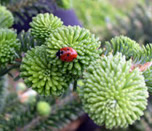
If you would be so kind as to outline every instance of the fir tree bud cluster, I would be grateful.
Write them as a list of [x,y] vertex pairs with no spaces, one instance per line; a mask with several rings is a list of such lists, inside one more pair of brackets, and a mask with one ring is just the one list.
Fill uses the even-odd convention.
[[17,51],[19,51],[20,47],[20,43],[18,39],[17,40],[17,35],[15,31],[11,29],[7,29],[13,25],[14,19],[12,13],[8,10],[7,10],[5,6],[1,6],[0,4],[0,68],[4,68],[9,64],[13,62],[16,57]]
[[1,6],[0,4],[0,28],[8,28],[12,26],[14,21],[14,18],[12,14],[9,10],[7,10],[5,6]]
[[21,68],[20,66],[21,71],[20,75],[24,78],[24,82],[29,86],[27,87],[31,87],[39,93],[39,94],[44,95],[59,95],[61,94],[67,89],[70,82],[70,80],[68,76],[67,78],[65,74],[64,76],[61,69],[60,71],[59,68],[50,63],[50,60],[47,55],[46,48],[44,45],[42,46],[38,46],[30,50],[26,53],[26,57],[24,57],[22,63]]
[[105,49],[105,53],[112,52],[113,56],[114,55],[118,52],[120,52],[127,57],[125,58],[128,59],[129,59],[140,51],[141,49],[140,45],[135,41],[130,39],[131,38],[129,38],[125,36],[117,36],[113,38],[109,41],[107,41],[103,44],[106,44],[104,45]]
[[[114,37],[111,41],[105,43],[103,51],[100,49],[101,43],[100,45],[99,39],[94,36],[90,31],[84,28],[77,26],[63,26],[61,20],[51,14],[46,13],[44,14],[40,14],[33,18],[33,21],[30,23],[31,27],[31,34],[38,40],[42,40],[41,46],[37,46],[28,51],[22,61],[21,68],[21,76],[24,80],[28,87],[33,87],[31,88],[35,90],[41,95],[53,95],[58,96],[64,93],[69,87],[70,83],[79,78],[83,78],[83,82],[82,87],[78,88],[78,92],[83,105],[85,111],[96,124],[100,125],[105,124],[106,128],[110,129],[120,127],[124,128],[132,124],[137,120],[139,120],[147,106],[148,89],[145,83],[145,79],[143,73],[137,68],[131,71],[132,62],[131,58],[137,56],[137,53],[142,52],[143,48],[139,46],[139,44],[125,36]],[[74,60],[69,62],[60,60],[61,53],[58,57],[58,52],[65,47],[69,47],[77,52],[77,56]]]
[[[30,25],[31,25],[31,29],[32,35],[36,38],[40,39],[45,38],[45,42],[40,46],[32,49],[25,54],[25,56],[22,61],[21,70],[21,76],[24,80],[27,85],[37,91],[41,94],[46,95],[59,95],[63,93],[68,88],[70,83],[75,79],[79,78],[82,74],[84,70],[88,67],[91,62],[99,58],[99,53],[100,55],[101,51],[97,49],[100,47],[100,43],[98,39],[92,34],[91,34],[89,30],[76,26],[70,27],[72,26],[65,26],[59,27],[62,25],[62,21],[58,18],[54,16],[51,14],[45,13],[47,14],[40,14],[33,18],[33,20]],[[77,51],[78,57],[71,62],[65,62],[61,61],[59,57],[56,56],[57,52],[64,47],[70,47]],[[40,27],[45,27],[46,29],[42,28]],[[49,31],[46,30],[49,29]],[[42,36],[43,33],[43,38]]]
[[32,28],[31,27],[31,32],[34,37],[38,39],[40,39],[44,41],[45,39],[46,38],[47,38],[49,34],[59,27],[61,27],[63,23],[60,19],[60,18],[57,17],[52,14],[46,13],[44,14],[39,14],[35,17],[33,17],[33,19],[31,23],[30,24]]
[[130,73],[131,61],[126,61],[126,57],[119,53],[114,56],[110,55],[107,58],[106,56],[97,61],[92,63],[84,74],[84,85],[79,89],[79,93],[81,100],[82,100],[84,109],[95,123],[99,125],[105,124],[106,128],[107,128],[111,129],[115,127],[119,127],[123,128],[129,126],[127,125],[133,124],[135,120],[139,120],[141,118],[139,117],[143,115],[143,110],[145,110],[147,105],[147,101],[148,93],[147,88],[145,84],[144,77],[143,77],[141,72],[137,69],[136,69],[131,72]]
[[17,35],[15,31],[11,29],[6,29],[0,28],[0,67],[5,67],[7,64],[12,63],[17,56],[16,55],[20,48],[20,43],[18,39],[17,40]]
[[[83,72],[90,63],[95,60],[99,58],[100,50],[97,49],[100,47],[100,43],[96,37],[92,34],[91,34],[89,30],[77,26],[71,27],[73,26],[69,26],[67,27],[58,28],[57,30],[50,34],[50,35],[46,40],[46,46],[48,47],[47,51],[49,56],[52,60],[53,64],[61,68],[62,71],[66,73],[67,72],[72,75],[76,77],[77,77],[81,76]],[[77,59],[76,59],[72,62],[63,62],[58,58],[56,56],[56,52],[62,48],[63,47],[72,47],[78,54]]]
[[[107,129],[120,128],[125,128],[130,125],[131,125],[143,115],[147,105],[147,99],[152,90],[152,74],[151,76],[152,68],[152,44],[149,44],[141,46],[133,40],[124,36],[117,36],[106,42],[101,44],[98,38],[87,29],[77,26],[64,26],[60,18],[48,13],[39,14],[33,18],[30,24],[31,28],[26,32],[23,31],[18,38],[15,30],[9,29],[13,24],[13,15],[5,7],[0,5],[0,75],[3,76],[7,72],[12,77],[10,70],[20,66],[20,75],[26,85],[22,83],[17,84],[16,89],[20,102],[26,105],[30,104],[31,105],[36,104],[33,109],[32,113],[38,115],[38,118],[42,117],[42,124],[51,124],[57,126],[58,122],[57,121],[65,122],[65,116],[67,121],[78,118],[78,111],[81,115],[80,107],[82,106],[84,110],[95,123],[100,126],[104,124]],[[68,105],[61,101],[63,103],[63,107],[56,106],[58,100],[64,99],[70,93],[75,95],[67,98],[73,101],[72,97],[81,98],[73,102],[76,104],[69,103]],[[66,9],[70,7],[70,0],[57,0],[58,5],[63,7]],[[36,96],[37,93],[44,96],[45,100],[48,100],[46,96],[51,96],[50,102],[47,102],[38,98],[38,104]],[[5,92],[3,85],[3,78],[0,78],[1,93]],[[27,112],[30,110],[25,110],[31,119],[31,112]],[[16,116],[19,122],[21,119],[22,115]],[[51,115],[51,108],[50,103],[53,105],[53,112]],[[16,119],[12,120],[8,115],[8,119],[13,123]],[[56,96],[62,96],[61,99],[56,99]],[[60,113],[55,113],[56,108]],[[76,113],[72,114],[71,115],[71,110]],[[4,104],[4,100],[0,101]],[[78,95],[76,93],[76,88]]]

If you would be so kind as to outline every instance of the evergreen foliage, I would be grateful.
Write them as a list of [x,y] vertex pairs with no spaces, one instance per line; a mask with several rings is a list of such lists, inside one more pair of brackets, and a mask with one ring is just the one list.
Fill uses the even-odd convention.
[[151,11],[150,2],[149,5],[138,5],[135,7],[134,7],[132,11],[127,14],[127,18],[121,19],[123,18],[118,17],[117,20],[117,24],[115,24],[111,22],[109,27],[110,27],[108,33],[107,32],[108,36],[104,39],[108,39],[114,37],[112,36],[120,35],[124,35],[129,37],[134,40],[135,40],[141,44],[145,44],[150,43],[152,42],[152,36],[151,38],[152,32],[152,18]]
[[[2,7],[2,14],[7,12],[10,15],[0,16],[0,21],[4,26],[0,27],[0,129],[8,131],[11,130],[34,130],[38,131],[53,130],[51,131],[62,129],[68,124],[82,116],[84,114],[83,109],[97,125],[104,125],[108,129],[118,128],[119,127],[124,128],[131,124],[135,129],[137,128],[136,123],[148,121],[149,126],[150,128],[149,109],[148,96],[152,91],[152,77],[151,73],[152,67],[151,53],[152,45],[150,44],[140,46],[137,42],[125,36],[117,36],[108,41],[102,43],[87,29],[76,26],[64,26],[62,21],[57,17],[50,13],[40,13],[46,7],[40,8],[46,1],[44,0],[44,3],[37,0],[0,0],[1,4],[11,10],[9,11],[4,7]],[[18,35],[14,29],[7,29],[12,26],[13,19],[12,18],[13,14],[15,18],[15,23],[22,22],[22,17],[26,18],[35,15],[32,20],[31,27],[27,32],[23,31]],[[57,52],[64,47],[71,47],[77,52],[78,56],[71,62],[61,61],[61,58],[57,56]],[[68,7],[70,3],[62,3],[65,9]],[[16,89],[13,86],[13,81],[17,81]],[[37,11],[31,14],[32,9]],[[56,6],[55,1],[51,2]],[[149,112],[144,114],[144,110]],[[148,105],[148,109],[146,110],[147,103]],[[68,2],[63,0],[62,0],[62,2]],[[141,121],[135,121],[141,119]]]

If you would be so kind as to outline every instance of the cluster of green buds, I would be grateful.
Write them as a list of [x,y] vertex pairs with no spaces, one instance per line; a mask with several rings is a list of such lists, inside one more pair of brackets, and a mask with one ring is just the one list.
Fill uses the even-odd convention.
[[[47,51],[49,56],[52,60],[52,63],[57,66],[60,67],[63,72],[71,74],[74,77],[80,77],[85,69],[88,67],[91,62],[99,58],[100,50],[97,49],[100,47],[100,43],[96,37],[92,34],[91,34],[89,30],[82,28],[78,26],[72,26],[74,27],[69,26],[67,27],[58,28],[55,32],[51,33],[49,37],[46,40]],[[71,62],[63,62],[57,57],[56,56],[56,52],[62,48],[64,47],[71,47],[76,51],[78,55],[76,59]]]
[[[88,67],[91,62],[99,58],[100,50],[98,50],[100,43],[98,39],[92,34],[91,34],[89,30],[82,28],[78,26],[62,26],[62,21],[56,17],[51,14],[46,13],[44,14],[38,14],[33,20],[30,24],[32,28],[31,29],[32,34],[35,38],[39,39],[44,40],[42,45],[34,48],[26,53],[26,55],[23,59],[21,67],[21,75],[24,79],[26,84],[30,87],[37,91],[41,94],[46,95],[59,95],[63,93],[68,87],[71,82],[81,76],[84,70]],[[57,55],[57,53],[60,49],[65,47],[69,47],[73,49],[77,52],[77,58],[70,62],[66,62],[61,60]]]
[[133,124],[134,121],[140,119],[140,116],[144,115],[142,111],[146,109],[148,93],[147,88],[145,84],[144,77],[143,77],[141,72],[137,69],[136,69],[131,72],[130,71],[131,65],[131,61],[126,61],[126,57],[119,53],[114,56],[110,55],[106,57],[106,56],[103,57],[95,62],[92,63],[84,74],[84,85],[78,90],[79,92],[80,97],[83,103],[84,109],[94,121],[96,124],[101,125],[105,123],[106,128],[113,129],[111,128],[118,127],[122,127],[122,128],[126,127],[130,124]]
[[107,41],[103,44],[106,44],[104,45],[105,49],[105,54],[109,54],[107,53],[112,52],[113,56],[114,55],[118,52],[120,52],[127,57],[125,58],[128,59],[129,59],[140,51],[141,49],[140,45],[137,43],[135,42],[137,41],[132,40],[129,38],[125,36],[117,36],[113,38],[109,41]]
[[[24,80],[28,87],[32,87],[32,89],[36,90],[39,94],[44,95],[59,95],[65,92],[69,86],[71,82],[75,81],[79,78],[83,76],[83,82],[82,86],[78,88],[78,92],[83,104],[85,110],[94,121],[96,124],[100,125],[104,124],[107,128],[111,129],[115,127],[126,127],[131,124],[137,120],[142,116],[147,104],[148,91],[143,74],[138,68],[131,70],[132,64],[132,60],[128,60],[133,57],[131,56],[136,56],[137,52],[141,52],[142,48],[134,41],[126,37],[122,36],[113,38],[110,42],[106,42],[104,46],[106,50],[100,51],[100,43],[98,39],[88,30],[84,28],[77,26],[62,26],[63,22],[58,18],[50,14],[46,13],[44,14],[39,14],[32,19],[34,20],[30,23],[31,27],[31,33],[37,40],[41,40],[42,44],[28,51],[22,61],[21,68],[21,76]],[[70,58],[71,53],[65,54],[71,49],[77,52],[76,58],[69,61],[62,59],[65,57],[66,59]],[[101,54],[105,56],[101,58]],[[109,51],[111,53],[109,56]],[[68,50],[61,50],[66,49]]]
[[[64,26],[60,18],[48,13],[43,14],[39,14],[35,16],[30,24],[31,28],[30,30],[33,40],[39,41],[39,45],[27,51],[27,52],[23,58],[20,68],[20,75],[28,87],[31,87],[41,95],[49,95],[58,96],[64,93],[69,87],[70,83],[76,81],[80,78],[83,78],[81,85],[77,89],[85,111],[96,124],[100,125],[105,124],[106,128],[110,129],[119,127],[123,128],[134,123],[137,120],[139,120],[147,106],[148,90],[152,93],[152,79],[151,81],[152,63],[151,61],[152,57],[152,45],[150,44],[142,47],[137,43],[129,38],[124,36],[115,37],[109,41],[104,43],[103,52],[100,48],[101,44],[98,38],[97,38],[87,29],[76,26]],[[4,7],[0,5],[0,68],[2,68],[9,64],[12,64],[17,55],[17,53],[20,49],[21,45],[14,30],[8,28],[12,26],[14,20],[12,14]],[[49,116],[51,109],[50,105],[47,103],[42,101],[37,104],[37,111],[39,115],[45,117]],[[59,0],[61,5],[66,8],[70,7],[69,0]],[[22,94],[26,87],[20,83],[17,87],[19,94]],[[73,52],[69,51],[75,51],[76,55],[75,57],[70,58]],[[140,64],[136,63],[134,62],[139,62]],[[61,50],[66,49],[68,50]]]
[[0,67],[5,67],[7,64],[12,63],[16,56],[17,52],[20,48],[20,43],[18,39],[17,40],[17,35],[15,31],[10,29],[6,29],[0,28]]
[[12,14],[9,10],[6,9],[6,7],[0,5],[0,28],[8,28],[12,26],[14,21],[14,18]]
[[63,23],[60,19],[60,18],[57,17],[52,14],[46,13],[44,14],[39,14],[35,17],[33,17],[33,19],[31,23],[30,24],[31,28],[32,26],[31,31],[32,35],[37,39],[39,39],[43,41],[51,34],[49,33],[55,32],[53,31],[59,27],[61,27]]
[[12,63],[17,55],[16,55],[20,48],[20,43],[18,39],[17,40],[17,35],[15,31],[11,29],[7,29],[13,25],[14,19],[12,14],[8,9],[7,11],[6,7],[0,5],[0,68],[5,68],[6,66],[7,65]]
[[24,78],[24,82],[26,83],[28,87],[31,87],[39,93],[39,94],[44,95],[51,95],[49,94],[55,95],[59,95],[63,93],[68,87],[70,81],[69,77],[66,77],[58,67],[50,63],[50,60],[47,55],[46,48],[45,46],[38,46],[32,49],[27,52],[25,57],[23,58],[21,68],[20,66],[21,71],[20,75]]

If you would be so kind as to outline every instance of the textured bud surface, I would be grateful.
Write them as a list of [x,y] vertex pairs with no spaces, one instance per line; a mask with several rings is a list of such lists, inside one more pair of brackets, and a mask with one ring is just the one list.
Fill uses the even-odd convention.
[[0,5],[0,28],[7,28],[12,26],[14,21],[14,19],[12,13],[3,6]]
[[78,89],[79,91],[80,97],[82,101],[84,106],[85,112],[87,112],[89,116],[93,119],[96,124],[100,125],[105,124],[106,128],[112,129],[113,128],[122,127],[122,128],[126,127],[130,124],[133,124],[134,121],[140,119],[140,116],[144,115],[142,111],[146,109],[148,93],[147,88],[145,85],[144,77],[143,77],[141,72],[137,69],[136,69],[131,72],[129,72],[131,65],[131,61],[126,61],[124,56],[120,55],[122,54],[118,54],[114,56],[111,55],[107,57],[104,57],[97,61],[92,63],[84,74],[84,86]]
[[34,48],[27,52],[25,57],[23,59],[21,67],[21,77],[23,77],[26,84],[30,87],[30,86],[40,94],[44,95],[48,95],[52,94],[55,95],[59,95],[65,91],[66,88],[67,90],[69,83],[69,78],[62,74],[62,70],[61,72],[57,67],[50,64],[50,61],[47,57],[46,50],[45,46],[40,46],[35,48]]
[[140,50],[141,50],[140,45],[133,40],[132,40],[129,38],[125,36],[117,36],[113,38],[112,37],[111,41],[107,42],[105,42],[105,46],[106,50],[104,51],[112,52],[114,56],[117,52],[121,52],[124,56],[125,55],[127,59],[134,55],[135,54]]
[[[67,72],[73,75],[78,76],[82,75],[82,73],[84,70],[90,63],[98,58],[99,58],[99,54],[100,52],[98,49],[100,45],[100,43],[89,31],[89,30],[82,28],[81,28],[78,26],[72,26],[74,27],[69,26],[68,27],[64,27],[58,28],[55,32],[51,33],[48,39],[46,39],[46,44],[48,48],[47,51],[49,55],[49,56],[52,60],[53,63],[59,67],[62,68],[63,72]],[[73,60],[75,61],[69,62],[62,62],[57,56],[56,58],[56,54],[62,47],[70,47],[74,49],[76,51],[78,55],[76,59]]]
[[37,106],[37,110],[40,115],[45,116],[49,116],[49,115],[51,112],[51,107],[48,103],[44,101],[39,101],[41,102],[38,102]]
[[15,31],[8,29],[2,29],[1,27],[0,32],[0,67],[2,67],[6,66],[7,63],[11,63],[14,60],[16,52],[17,51],[19,50],[20,46],[19,40],[17,39],[17,35]]
[[59,27],[61,27],[63,23],[60,19],[60,18],[57,17],[52,14],[46,13],[44,14],[39,14],[35,17],[33,17],[33,19],[31,23],[30,24],[31,28],[32,26],[31,30],[32,34],[35,38],[45,40],[46,36],[47,38],[49,34]]

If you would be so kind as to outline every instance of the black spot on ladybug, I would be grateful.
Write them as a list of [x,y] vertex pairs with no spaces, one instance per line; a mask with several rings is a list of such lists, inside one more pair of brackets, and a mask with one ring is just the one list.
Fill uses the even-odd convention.
[[56,56],[60,57],[60,49],[56,54]]
[[70,54],[67,54],[68,57]]
[[69,48],[66,49],[69,50]]
[[63,51],[59,52],[62,54],[63,54]]

